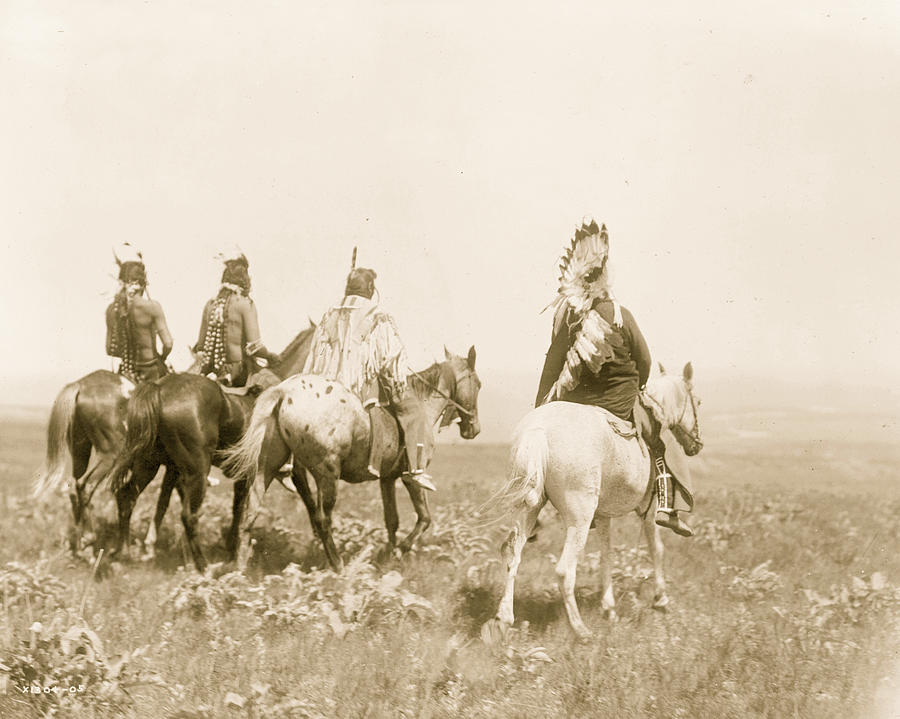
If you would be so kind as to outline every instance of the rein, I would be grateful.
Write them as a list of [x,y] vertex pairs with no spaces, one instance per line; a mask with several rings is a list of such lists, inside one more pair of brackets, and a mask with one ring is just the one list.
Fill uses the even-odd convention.
[[[468,410],[454,400],[447,394],[431,383],[427,380],[419,373],[409,368],[409,373],[418,378],[424,385],[447,401],[451,405],[460,413],[471,419],[475,417],[474,413]],[[463,378],[470,377],[472,373],[468,372]],[[454,377],[457,384],[459,380]]]
[[[689,389],[685,388],[684,402],[681,413],[678,419],[674,422],[672,426],[680,425],[681,422],[685,416],[688,404],[690,403],[692,407],[694,415],[694,426],[697,426],[696,408],[691,400],[691,394]],[[661,403],[644,389],[641,392],[641,396],[644,400],[648,400],[654,404],[659,409],[663,416],[665,416],[665,409]]]

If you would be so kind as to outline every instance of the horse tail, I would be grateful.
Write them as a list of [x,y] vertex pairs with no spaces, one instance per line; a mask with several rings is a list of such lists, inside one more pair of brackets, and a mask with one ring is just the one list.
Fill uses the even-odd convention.
[[478,513],[496,517],[494,521],[499,521],[508,517],[509,513],[521,507],[533,508],[541,505],[544,501],[545,479],[549,450],[546,432],[541,426],[527,428],[517,434],[511,449],[506,482],[485,504]]
[[80,388],[79,382],[74,382],[65,386],[56,398],[52,407],[47,429],[47,441],[45,461],[35,477],[32,495],[37,500],[45,499],[58,489],[65,481],[67,461],[67,451],[71,441],[78,395]]
[[257,398],[251,418],[241,439],[230,447],[220,452],[221,460],[219,466],[228,477],[253,479],[256,475],[264,442],[270,428],[277,429],[277,417],[285,392],[279,385],[263,391]]
[[128,473],[138,456],[152,450],[157,440],[161,410],[160,387],[155,383],[149,382],[138,385],[128,401],[127,412],[127,431],[124,445],[118,454],[109,476],[110,489],[115,494],[130,481]]

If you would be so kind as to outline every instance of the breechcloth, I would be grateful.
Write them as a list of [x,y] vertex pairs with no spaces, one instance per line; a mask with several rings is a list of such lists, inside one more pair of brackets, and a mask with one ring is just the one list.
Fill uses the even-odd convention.
[[658,421],[637,400],[634,410],[635,424],[648,447],[651,460],[651,482],[655,481],[655,463],[657,458],[662,457],[672,478],[674,497],[673,509],[688,512],[692,510],[694,502],[691,479],[686,457],[671,432],[663,429]]
[[[129,378],[137,383],[154,381],[168,374],[168,369],[161,358],[157,357],[148,361],[142,362],[134,361],[134,376]],[[120,374],[127,374],[122,371],[122,366],[120,366]]]

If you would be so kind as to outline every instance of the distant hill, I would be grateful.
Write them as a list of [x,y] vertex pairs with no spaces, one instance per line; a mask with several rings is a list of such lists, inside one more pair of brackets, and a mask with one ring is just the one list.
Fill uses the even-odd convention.
[[[708,371],[705,375],[698,371],[695,388],[702,402],[701,424],[720,414],[777,411],[829,413],[900,417],[900,392],[897,384],[880,387],[855,387],[837,382],[811,382],[800,380],[793,381],[738,375],[721,371]],[[482,369],[480,375],[484,384],[479,400],[479,410],[482,427],[481,442],[508,442],[517,423],[533,405],[538,378],[536,373],[516,372],[501,372]],[[459,441],[457,431],[443,430],[441,441]]]
[[[866,385],[854,386],[839,382],[774,379],[755,376],[744,376],[735,372],[698,369],[695,389],[702,400],[701,421],[711,422],[716,416],[732,413],[787,411],[826,413],[844,413],[873,416],[900,417],[900,382],[887,382],[882,386],[873,386],[873,377]],[[483,430],[477,441],[488,443],[508,443],[517,423],[533,405],[539,373],[519,370],[478,369],[484,385],[479,400],[479,411]],[[65,383],[63,379],[43,376],[11,381],[8,377],[4,382],[6,392],[0,408],[0,417],[45,422],[54,396]],[[445,429],[438,439],[442,442],[461,442],[456,429]]]

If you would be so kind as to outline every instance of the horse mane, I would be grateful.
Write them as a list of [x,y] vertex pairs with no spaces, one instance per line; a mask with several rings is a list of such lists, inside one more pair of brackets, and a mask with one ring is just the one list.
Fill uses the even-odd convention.
[[446,372],[452,371],[449,367],[449,363],[445,362],[436,362],[428,368],[415,374],[408,374],[408,383],[412,389],[420,399],[427,398],[434,389],[438,387],[442,376]]
[[[280,354],[282,361],[276,369],[281,370],[289,368],[296,358],[303,350],[305,344],[308,351],[315,329],[315,325],[310,322],[310,326],[300,331],[295,337],[284,349]],[[297,371],[303,370],[301,366]]]
[[289,344],[284,349],[281,353],[282,357],[288,355],[294,352],[315,330],[315,325],[311,325],[311,326],[301,330]]
[[649,380],[646,385],[645,394],[652,400],[644,405],[664,427],[670,427],[678,421],[678,414],[681,408],[683,389],[679,378],[671,375],[664,375]]

